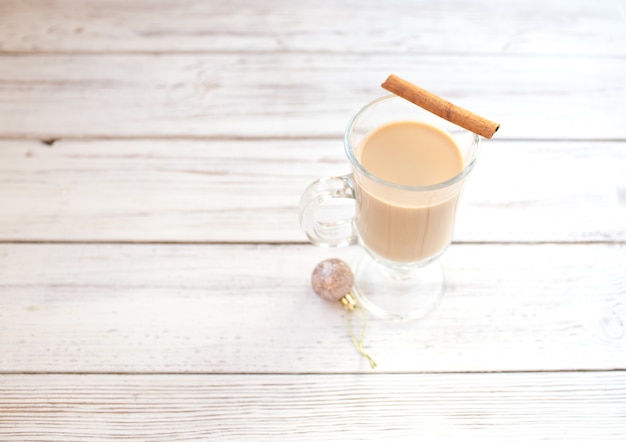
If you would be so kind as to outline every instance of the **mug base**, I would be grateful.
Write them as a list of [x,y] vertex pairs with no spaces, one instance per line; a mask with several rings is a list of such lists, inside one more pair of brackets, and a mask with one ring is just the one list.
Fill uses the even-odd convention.
[[433,311],[438,305],[446,290],[445,270],[439,259],[412,272],[409,277],[399,279],[391,276],[389,271],[381,264],[374,260],[366,251],[361,249],[354,262],[354,294],[361,306],[373,315],[384,319],[405,321],[423,318]]

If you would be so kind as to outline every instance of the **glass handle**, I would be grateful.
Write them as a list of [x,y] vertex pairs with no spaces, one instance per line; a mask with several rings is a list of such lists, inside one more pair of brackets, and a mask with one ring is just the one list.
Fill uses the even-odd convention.
[[354,217],[326,220],[319,219],[320,209],[322,205],[332,199],[338,198],[355,199],[355,192],[351,175],[340,176],[323,178],[312,183],[303,193],[300,200],[300,224],[310,241],[315,245],[325,247],[337,247],[350,245],[356,243],[356,234],[354,226]]

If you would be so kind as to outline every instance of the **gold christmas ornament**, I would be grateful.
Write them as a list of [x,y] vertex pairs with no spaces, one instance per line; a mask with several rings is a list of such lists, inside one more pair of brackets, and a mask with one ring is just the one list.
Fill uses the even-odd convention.
[[[350,267],[343,260],[332,258],[323,261],[318,264],[313,271],[311,277],[311,285],[316,294],[327,301],[336,302],[340,302],[349,313],[346,317],[347,323],[353,343],[361,355],[368,359],[371,367],[375,368],[377,365],[370,355],[366,353],[363,347],[363,343],[367,320],[367,316],[365,311],[359,307],[352,292],[354,277]],[[363,316],[363,323],[359,340],[355,336],[350,319],[352,311],[359,309]]]

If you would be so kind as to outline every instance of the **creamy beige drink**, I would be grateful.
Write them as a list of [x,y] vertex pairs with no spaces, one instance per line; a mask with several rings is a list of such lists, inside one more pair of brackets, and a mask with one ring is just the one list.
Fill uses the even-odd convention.
[[[451,241],[459,192],[447,194],[424,192],[424,195],[416,197],[414,192],[382,184],[367,178],[357,179],[357,212],[355,222],[363,244],[373,252],[388,260],[406,262],[414,262],[433,257],[442,251]],[[445,182],[459,174],[464,168],[463,157],[455,141],[445,132],[428,124],[412,121],[399,121],[379,127],[366,136],[358,146],[357,159],[371,175],[400,186],[429,186]]]

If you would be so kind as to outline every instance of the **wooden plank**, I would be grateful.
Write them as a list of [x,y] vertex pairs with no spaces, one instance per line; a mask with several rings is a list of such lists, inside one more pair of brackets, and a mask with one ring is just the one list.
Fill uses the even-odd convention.
[[375,0],[337,2],[321,5],[314,1],[300,1],[295,4],[286,0],[209,2],[199,0],[169,1],[134,1],[132,5],[120,0],[63,0],[50,3],[44,0],[3,0],[0,4],[0,50],[7,52],[149,51],[154,52],[180,51],[333,52],[457,53],[626,55],[626,34],[623,5],[615,1],[580,0],[564,2],[549,2],[530,0],[508,4],[495,0],[482,0],[469,3],[456,0],[433,3],[422,0],[388,0],[383,7]]
[[[331,251],[310,246],[194,245],[101,245],[0,244],[0,371],[6,373],[36,372],[209,373],[315,373],[372,372],[367,362],[357,354],[350,339],[343,308],[321,300],[310,289],[310,273],[319,260],[337,255],[352,263],[356,249],[350,248]],[[365,345],[379,364],[377,373],[428,372],[626,369],[626,280],[624,271],[625,245],[589,245],[455,245],[446,252],[449,291],[436,311],[421,322],[397,323],[369,318]],[[360,318],[353,319],[357,331]]]
[[[306,242],[298,221],[298,200],[307,185],[317,178],[348,173],[349,169],[341,141],[337,140],[216,140],[198,141],[170,140],[60,141],[51,146],[35,141],[0,141],[0,241],[47,241]],[[525,241],[625,241],[626,235],[626,143],[560,142],[529,143],[494,141],[485,143],[480,161],[468,184],[459,210],[455,239],[462,242]]]
[[422,374],[362,376],[356,375],[169,376],[165,375],[143,376],[0,376],[0,436],[3,441],[130,440],[170,441],[197,440],[245,441],[252,440],[346,441],[353,440],[490,440],[527,441],[531,440],[622,441],[626,435],[626,374],[622,372],[564,373],[448,374],[442,375]]
[[71,137],[118,137],[321,138],[340,138],[351,116],[362,106],[385,92],[379,85],[392,71],[467,108],[501,123],[498,139],[626,139],[624,120],[626,58],[588,58],[419,56],[408,54],[231,54],[77,56],[73,55],[0,56],[0,137],[58,138]]

